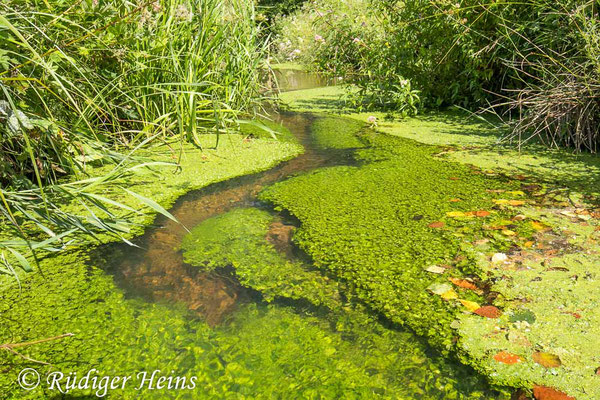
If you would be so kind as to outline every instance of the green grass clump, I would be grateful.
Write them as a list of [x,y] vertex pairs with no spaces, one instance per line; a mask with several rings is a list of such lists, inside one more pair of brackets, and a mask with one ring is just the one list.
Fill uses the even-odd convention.
[[346,149],[363,147],[364,145],[356,135],[364,128],[364,124],[358,121],[349,121],[334,117],[319,117],[312,123],[311,128],[312,137],[316,144],[317,148],[322,149]]
[[[446,212],[488,210],[493,207],[492,196],[486,189],[511,188],[511,184],[479,174],[466,166],[433,158],[436,148],[421,145],[409,140],[373,134],[365,138],[373,145],[370,149],[358,151],[357,155],[365,163],[359,167],[336,167],[319,170],[275,184],[264,191],[259,197],[289,211],[300,220],[302,226],[295,238],[300,247],[314,259],[315,264],[354,285],[361,298],[393,321],[405,324],[440,348],[447,349],[451,347],[453,333],[450,325],[458,311],[455,305],[429,293],[426,288],[434,282],[447,282],[447,276],[440,277],[425,271],[426,267],[435,264],[452,264],[461,251],[461,240],[472,238],[481,233],[482,219],[460,220],[446,217]],[[453,274],[479,272],[467,261],[456,263]],[[447,225],[440,230],[427,226],[435,221],[443,221]],[[502,218],[500,212],[494,214],[489,218]],[[454,198],[462,199],[458,204],[449,201]]]
[[316,305],[325,305],[332,308],[341,305],[337,283],[326,278],[299,261],[289,260],[267,241],[266,237],[274,217],[266,211],[252,208],[234,210],[225,214],[210,218],[197,226],[183,239],[182,246],[185,262],[208,270],[220,267],[233,266],[237,277],[241,284],[261,292],[268,302],[278,297],[306,300]]

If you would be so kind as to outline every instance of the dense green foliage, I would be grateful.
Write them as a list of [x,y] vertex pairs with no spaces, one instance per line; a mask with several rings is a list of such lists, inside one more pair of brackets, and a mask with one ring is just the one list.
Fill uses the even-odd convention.
[[[465,166],[439,160],[433,157],[435,148],[420,145],[412,141],[374,134],[363,138],[371,143],[372,148],[357,151],[357,155],[364,165],[357,167],[335,167],[317,171],[273,185],[261,194],[261,198],[289,211],[300,220],[302,226],[295,238],[298,245],[312,257],[316,265],[353,285],[360,298],[395,322],[406,324],[419,334],[427,337],[434,344],[443,349],[451,349],[453,333],[450,326],[458,310],[455,306],[428,292],[427,288],[434,282],[443,282],[448,277],[439,277],[424,270],[429,266],[439,264],[454,265],[454,274],[477,274],[478,270],[468,259],[456,258],[461,252],[461,242],[482,235],[481,228],[484,223],[495,224],[502,219],[502,213],[492,214],[490,222],[479,219],[457,220],[446,216],[446,212],[483,210],[492,208],[492,195],[485,190],[511,186],[495,178],[488,178]],[[500,233],[491,237],[496,249],[508,246]],[[434,221],[445,221],[446,227],[438,230],[428,226]],[[449,202],[453,198],[463,199],[457,203]]]
[[[90,196],[91,187],[110,183],[130,167],[142,165],[143,160],[131,157],[131,153],[153,141],[188,141],[201,146],[200,134],[210,132],[221,133],[237,124],[237,119],[252,112],[260,95],[259,66],[262,62],[262,52],[257,40],[258,29],[255,23],[253,2],[242,0],[160,0],[142,3],[114,1],[73,1],[56,0],[10,1],[0,3],[0,173],[2,226],[20,240],[0,243],[1,256],[17,254],[18,263],[2,263],[0,271],[14,274],[14,266],[19,265],[27,270],[31,269],[25,258],[37,250],[55,250],[64,247],[68,235],[85,236],[101,231],[120,236],[126,221],[120,221],[116,227],[113,215],[106,211],[115,199]],[[103,163],[115,166],[106,176],[88,180],[89,166]],[[79,215],[62,212],[61,205],[74,199],[89,208]],[[45,234],[33,236],[29,225],[33,225]],[[180,154],[168,160],[174,163],[180,160]],[[154,204],[144,198],[142,204]]]
[[598,7],[596,1],[574,0],[559,3],[545,0],[530,0],[523,2],[498,2],[489,0],[441,1],[383,1],[355,0],[347,2],[321,0],[306,4],[301,11],[279,20],[278,50],[281,57],[297,58],[317,68],[343,77],[358,87],[354,95],[368,106],[399,109],[405,113],[410,112],[417,104],[416,90],[423,106],[436,107],[454,104],[475,109],[493,104],[515,122],[515,137],[525,142],[532,136],[540,136],[547,144],[572,146],[579,150],[596,150],[600,109]]

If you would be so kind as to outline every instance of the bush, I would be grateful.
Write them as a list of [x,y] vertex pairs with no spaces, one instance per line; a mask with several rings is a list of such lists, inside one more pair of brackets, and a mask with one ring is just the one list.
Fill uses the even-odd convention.
[[401,109],[405,113],[415,107],[418,92],[421,107],[436,108],[457,105],[473,109],[486,108],[490,106],[512,118],[514,137],[524,141],[533,137],[541,137],[547,144],[572,146],[578,149],[596,150],[598,135],[599,42],[598,7],[596,2],[587,0],[570,0],[557,3],[549,0],[529,0],[522,2],[499,2],[492,0],[462,0],[455,2],[444,0],[387,0],[381,1],[355,0],[341,3],[328,0],[319,0],[307,4],[296,14],[279,20],[278,50],[280,57],[296,58],[321,70],[344,76],[359,88],[358,96],[372,107]]

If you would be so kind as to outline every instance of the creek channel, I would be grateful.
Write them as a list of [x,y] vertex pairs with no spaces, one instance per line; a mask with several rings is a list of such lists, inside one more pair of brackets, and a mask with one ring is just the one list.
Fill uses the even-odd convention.
[[[159,216],[145,234],[134,241],[136,248],[121,244],[113,244],[106,247],[103,252],[107,271],[114,275],[115,281],[129,297],[140,297],[147,301],[183,305],[189,310],[192,318],[200,318],[214,329],[215,334],[248,336],[238,324],[235,331],[228,330],[227,326],[237,313],[246,313],[241,320],[248,319],[247,305],[258,307],[262,316],[268,315],[270,307],[290,308],[302,318],[306,317],[306,332],[292,330],[286,333],[287,337],[276,340],[302,342],[297,354],[272,354],[274,365],[291,357],[300,360],[319,350],[310,348],[302,335],[312,334],[316,318],[328,319],[303,304],[287,300],[276,301],[269,305],[261,299],[260,293],[242,286],[236,278],[234,269],[229,266],[206,272],[184,262],[180,244],[188,231],[209,218],[223,214],[235,209],[253,207],[276,213],[257,199],[258,193],[267,186],[295,175],[330,166],[355,164],[352,150],[318,149],[311,134],[311,125],[318,116],[305,113],[280,112],[272,114],[274,121],[286,127],[305,148],[303,154],[263,172],[239,177],[211,185],[181,197],[169,211],[179,222]],[[326,337],[339,338],[326,353],[331,358],[322,362],[330,367],[339,368],[350,363],[357,382],[362,379],[373,380],[372,395],[390,398],[425,399],[465,398],[481,399],[504,398],[488,386],[483,378],[470,369],[453,360],[448,359],[429,347],[423,340],[405,329],[394,325],[375,315],[374,319],[378,326],[371,331],[368,325],[354,335],[337,331],[338,321],[327,320],[317,325]],[[279,232],[272,242],[278,250],[288,257],[310,262],[309,258],[291,244],[287,228],[295,224],[293,218],[279,214]],[[324,79],[308,74],[289,71],[277,76],[283,91],[322,86],[327,83]],[[263,382],[265,389],[294,382],[296,373],[302,375],[303,371],[286,371],[286,382]],[[286,353],[290,352],[295,346],[284,346]],[[353,398],[372,398],[363,394]],[[247,329],[257,329],[251,323]],[[319,398],[330,398],[325,393]],[[282,364],[279,369],[290,367]],[[348,385],[340,381],[336,385]]]

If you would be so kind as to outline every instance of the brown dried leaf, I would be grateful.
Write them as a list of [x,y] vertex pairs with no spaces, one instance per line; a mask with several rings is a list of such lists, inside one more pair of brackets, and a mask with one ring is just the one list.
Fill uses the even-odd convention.
[[570,396],[565,393],[550,387],[538,385],[535,385],[533,391],[534,396],[536,400],[576,400],[575,397]]
[[469,281],[464,279],[454,278],[449,278],[449,282],[450,281],[455,285],[462,288],[475,291],[480,289],[476,286],[476,285]]
[[437,229],[442,228],[445,226],[445,223],[440,221],[437,221],[427,225],[431,228]]

